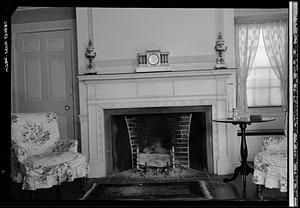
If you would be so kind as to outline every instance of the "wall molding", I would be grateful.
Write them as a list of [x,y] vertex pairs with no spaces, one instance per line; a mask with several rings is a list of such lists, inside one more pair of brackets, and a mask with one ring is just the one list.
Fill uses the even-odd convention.
[[130,73],[103,75],[81,75],[77,76],[80,81],[90,81],[111,80],[122,80],[135,79],[156,78],[162,79],[163,78],[176,78],[190,77],[194,78],[196,76],[204,76],[206,79],[208,75],[210,77],[214,77],[218,76],[219,79],[222,79],[235,73],[235,69],[217,69],[213,70],[208,70],[182,71],[172,72],[164,73],[166,72],[134,73]]
[[[173,71],[188,70],[208,69],[212,69],[214,67],[215,63],[215,55],[200,55],[198,56],[183,56],[171,57],[169,58],[170,66],[171,67]],[[96,69],[99,74],[114,73],[131,73],[135,72],[137,66],[137,59],[120,59],[116,60],[107,60],[95,61]]]
[[24,6],[26,7],[19,7],[15,10],[18,11],[26,11],[24,10],[28,11],[26,10],[32,10],[41,9],[52,8],[50,7],[28,7]]
[[[209,62],[215,62],[215,55],[199,55],[197,56],[183,56],[169,57],[169,62],[170,64],[187,63]],[[113,60],[95,60],[95,64],[104,67],[112,67],[117,66],[115,67],[126,66],[137,66],[137,59],[117,59]]]
[[32,23],[13,24],[12,25],[12,32],[17,33],[34,32],[43,31],[60,30],[71,29],[75,29],[76,25],[76,20],[62,20],[60,21],[51,21]]
[[[211,54],[207,54],[190,56],[183,56],[169,57],[169,62],[174,71],[176,71],[183,67],[186,70],[194,70],[201,69],[214,68],[216,61],[216,52]],[[137,66],[137,62],[136,58],[128,59],[103,60],[99,60],[102,56],[98,56],[95,60],[96,69],[99,74],[118,73],[124,73],[135,72]],[[224,14],[223,9],[213,9],[214,14],[215,18],[215,38],[217,41],[217,36],[219,32],[224,33]],[[93,24],[96,22],[93,22],[93,8],[86,8],[86,13],[85,15],[87,19],[87,35],[88,39],[91,39],[94,43],[94,37],[95,39]],[[96,52],[100,49],[95,48]],[[83,74],[83,72],[81,71],[78,73]],[[214,44],[210,47],[214,48]],[[88,40],[85,41],[88,42]]]

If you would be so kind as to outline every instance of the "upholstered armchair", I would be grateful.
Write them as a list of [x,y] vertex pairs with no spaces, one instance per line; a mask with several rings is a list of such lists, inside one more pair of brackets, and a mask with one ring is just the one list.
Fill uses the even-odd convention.
[[88,173],[89,168],[87,164],[86,157],[82,154],[77,152],[78,140],[60,140],[57,119],[57,115],[54,113],[11,113],[11,174],[12,180],[18,183],[22,183],[22,190],[34,190],[38,189],[49,188],[55,185],[59,185],[63,182],[72,181],[77,178],[84,178]]
[[265,137],[263,140],[263,151],[257,154],[254,159],[254,165],[253,182],[258,185],[258,197],[263,200],[262,191],[262,185],[267,188],[276,188],[280,190],[280,192],[287,192],[287,136],[278,136],[276,137]]

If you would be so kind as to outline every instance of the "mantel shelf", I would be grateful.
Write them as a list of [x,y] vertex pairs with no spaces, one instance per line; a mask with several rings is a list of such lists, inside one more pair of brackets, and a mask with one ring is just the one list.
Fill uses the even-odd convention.
[[199,70],[186,70],[178,71],[156,72],[147,72],[129,73],[107,74],[84,75],[79,75],[77,76],[80,81],[87,81],[106,80],[116,80],[131,79],[135,79],[156,78],[161,78],[180,77],[184,77],[205,76],[228,76],[233,74],[236,70],[235,68],[231,68],[229,69],[221,69]]

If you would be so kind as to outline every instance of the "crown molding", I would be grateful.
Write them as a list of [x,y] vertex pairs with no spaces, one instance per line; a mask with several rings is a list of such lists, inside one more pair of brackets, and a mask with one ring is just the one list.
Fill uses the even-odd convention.
[[18,11],[23,11],[32,10],[41,9],[52,8],[50,7],[19,7],[15,10]]

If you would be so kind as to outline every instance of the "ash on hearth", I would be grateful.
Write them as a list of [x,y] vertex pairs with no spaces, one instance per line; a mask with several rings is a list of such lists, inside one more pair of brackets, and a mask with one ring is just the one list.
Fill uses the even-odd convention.
[[177,177],[182,178],[185,170],[186,169],[184,166],[180,165],[175,165],[174,168],[170,166],[168,167],[157,167],[145,166],[141,167],[138,169],[133,169],[131,170],[133,175],[135,175],[139,174],[140,177],[144,178],[148,177],[147,178],[157,177],[160,178],[173,177]]
[[148,169],[148,171],[141,172],[143,171],[139,171],[135,169],[130,169],[114,174],[109,177],[109,181],[111,182],[126,183],[131,181],[132,182],[153,182],[168,181],[189,180],[200,179],[204,179],[208,177],[208,173],[194,169],[176,165],[176,168],[172,169],[170,169],[169,174],[166,174],[162,172],[159,172],[153,173],[154,170]]

